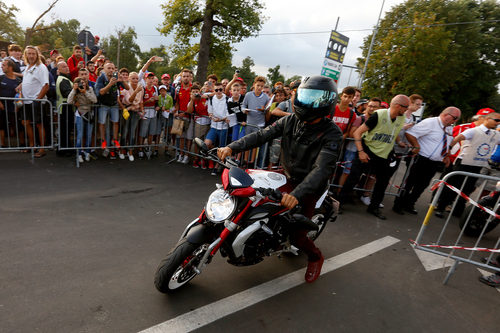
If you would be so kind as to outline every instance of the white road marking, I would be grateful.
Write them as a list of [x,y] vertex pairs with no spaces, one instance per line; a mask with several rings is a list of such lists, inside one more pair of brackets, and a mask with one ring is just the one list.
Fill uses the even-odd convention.
[[[204,326],[224,317],[251,306],[274,296],[304,283],[305,268],[304,268],[249,289],[186,313],[142,331],[139,333],[189,332]],[[390,236],[387,236],[331,258],[325,260],[322,270],[321,275],[328,273],[386,248],[400,241],[400,240]]]
[[[480,273],[485,277],[490,275],[493,274],[493,273],[486,271],[482,269],[477,268]],[[498,288],[494,288],[497,289],[500,293],[500,287]]]
[[446,267],[450,267],[454,264],[455,260],[436,254],[414,248],[414,250],[420,260],[426,271],[429,271]]

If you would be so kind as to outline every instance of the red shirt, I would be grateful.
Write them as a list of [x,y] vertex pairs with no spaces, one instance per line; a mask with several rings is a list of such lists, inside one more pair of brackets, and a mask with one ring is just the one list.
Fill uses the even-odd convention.
[[208,111],[208,109],[207,100],[202,98],[203,99],[197,100],[199,101],[195,100],[194,105],[194,111],[197,115],[202,116],[209,116]]
[[[457,125],[453,128],[452,134],[454,138],[466,130],[472,128],[476,127],[476,125],[473,121],[472,123],[468,123]],[[461,146],[461,142],[460,142],[454,146],[450,152],[449,157],[451,162],[454,162],[458,155],[459,155]]]
[[75,57],[75,55],[73,55],[67,60],[68,68],[69,66],[71,80],[74,81],[75,78],[78,77],[78,70],[79,72],[78,64],[81,60],[83,63],[84,59],[82,57],[78,58]]
[[350,108],[348,108],[344,111],[340,111],[339,105],[336,105],[335,110],[333,117],[328,117],[333,120],[336,125],[341,129],[342,133],[345,133],[349,126],[350,122],[356,119],[356,118]]
[[89,72],[89,81],[94,82],[98,81],[97,80],[97,76],[96,73],[93,73]]
[[[178,110],[182,112],[183,110],[183,112],[187,111],[187,106],[190,100],[191,96],[191,88],[192,84],[188,85],[187,90],[181,82],[180,90],[177,93],[176,100],[178,104]],[[189,115],[180,113],[182,114],[181,115],[185,117],[189,117]]]
[[144,100],[143,106],[146,107],[153,107],[156,105],[156,101],[154,100],[147,101],[151,98],[157,95],[156,90],[154,86],[152,86],[152,87],[148,89],[146,86],[144,89],[144,93],[143,102]]

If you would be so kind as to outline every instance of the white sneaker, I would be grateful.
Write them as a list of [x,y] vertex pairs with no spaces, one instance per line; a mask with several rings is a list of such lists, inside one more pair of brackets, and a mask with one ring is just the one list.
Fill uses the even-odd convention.
[[183,164],[188,164],[189,162],[189,157],[188,155],[184,155],[184,157],[182,161]]
[[141,158],[144,158],[144,154],[143,151],[139,151],[138,155],[140,159]]
[[179,155],[177,161],[177,162],[181,163],[183,160],[183,155]]
[[380,203],[379,206],[379,208],[384,208],[384,204]]
[[91,161],[90,160],[90,154],[86,152],[84,152],[85,160],[87,162]]
[[128,158],[130,162],[133,162],[134,161],[134,157],[133,154],[129,153],[131,154],[128,154]]
[[104,158],[108,158],[107,157],[109,154],[109,148],[108,150],[107,148],[103,150],[102,155]]
[[360,199],[361,203],[362,202],[367,206],[369,206],[371,201],[371,198],[368,196],[361,196]]
[[80,153],[80,155],[78,155],[78,159],[79,163],[83,163],[84,161],[83,157]]
[[119,159],[123,160],[124,158],[125,160],[125,155],[124,154],[120,152],[119,155]]

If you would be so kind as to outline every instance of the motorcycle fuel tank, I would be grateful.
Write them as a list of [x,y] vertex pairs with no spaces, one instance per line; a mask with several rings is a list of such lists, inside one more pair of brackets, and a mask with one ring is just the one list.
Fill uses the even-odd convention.
[[248,170],[247,172],[254,181],[252,185],[253,188],[266,188],[277,189],[283,186],[288,182],[286,176],[280,173],[261,170]]

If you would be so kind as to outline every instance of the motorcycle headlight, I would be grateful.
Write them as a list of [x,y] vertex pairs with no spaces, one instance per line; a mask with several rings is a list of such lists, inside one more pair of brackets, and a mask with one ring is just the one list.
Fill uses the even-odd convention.
[[222,189],[217,189],[210,195],[206,207],[205,212],[208,219],[213,222],[217,223],[222,222],[228,218],[232,215],[236,207],[236,203],[234,197],[230,196],[227,192]]

